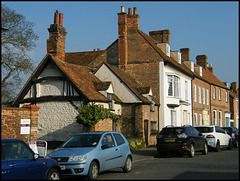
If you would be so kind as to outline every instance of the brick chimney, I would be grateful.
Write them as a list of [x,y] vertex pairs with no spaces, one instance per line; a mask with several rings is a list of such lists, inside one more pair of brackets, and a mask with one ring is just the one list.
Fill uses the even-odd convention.
[[188,48],[181,48],[180,50],[181,54],[181,58],[182,62],[187,61],[191,60],[190,59],[189,56],[190,58],[190,49]]
[[205,55],[198,55],[196,56],[197,64],[201,66],[205,69],[207,69],[207,56]]
[[57,59],[60,60],[64,61],[65,59],[65,37],[67,33],[64,27],[63,26],[63,15],[61,12],[60,15],[56,9],[56,11],[54,17],[54,24],[51,24],[49,29],[48,27],[49,34],[49,38],[47,41],[47,53],[56,56]]
[[235,93],[237,93],[237,82],[232,82],[231,85],[231,90]]
[[126,66],[128,61],[127,45],[128,35],[136,32],[139,28],[139,16],[137,13],[137,9],[135,6],[132,15],[132,9],[130,8],[128,9],[128,13],[129,14],[125,13],[124,6],[121,6],[121,11],[122,12],[118,13],[118,42],[119,60],[119,68],[121,68],[125,69]]
[[166,29],[166,30],[151,31],[150,30],[149,35],[159,43],[168,43],[169,45],[170,39],[170,30]]

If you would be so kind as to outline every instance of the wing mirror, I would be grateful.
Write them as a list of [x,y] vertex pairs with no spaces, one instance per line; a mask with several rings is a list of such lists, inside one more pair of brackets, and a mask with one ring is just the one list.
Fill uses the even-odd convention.
[[104,149],[109,148],[109,145],[102,145],[101,147],[104,151]]
[[198,133],[199,137],[200,136],[204,135],[202,133]]
[[39,158],[39,154],[36,154],[35,152],[34,156],[34,160],[37,160]]

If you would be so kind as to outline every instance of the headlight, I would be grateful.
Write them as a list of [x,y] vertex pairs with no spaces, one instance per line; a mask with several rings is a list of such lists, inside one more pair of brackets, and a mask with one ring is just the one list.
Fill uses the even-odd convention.
[[69,162],[76,162],[83,161],[87,159],[87,155],[76,155],[78,156],[74,156],[69,158]]

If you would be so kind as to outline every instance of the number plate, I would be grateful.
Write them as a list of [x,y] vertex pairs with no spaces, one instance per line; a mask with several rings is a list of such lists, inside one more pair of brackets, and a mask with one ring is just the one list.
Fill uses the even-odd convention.
[[175,139],[166,139],[165,142],[175,142]]
[[60,165],[61,170],[65,170],[65,165]]

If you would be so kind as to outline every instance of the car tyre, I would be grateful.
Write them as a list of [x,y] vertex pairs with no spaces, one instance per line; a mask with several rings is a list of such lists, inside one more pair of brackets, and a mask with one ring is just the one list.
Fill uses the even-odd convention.
[[208,151],[207,143],[204,143],[204,147],[202,153],[204,155],[206,155]]
[[56,169],[53,169],[49,170],[49,171],[47,175],[46,180],[60,180],[60,172]]
[[233,140],[229,139],[228,150],[231,150],[232,148],[232,141]]
[[221,141],[217,140],[217,145],[216,143],[215,151],[217,152],[221,151],[220,146],[220,142]]
[[194,157],[195,153],[194,145],[192,143],[190,146],[190,151],[188,152],[188,156],[192,158]]
[[94,160],[90,165],[87,177],[88,177],[89,180],[96,180],[98,176],[99,170],[98,165]]
[[132,160],[130,156],[128,156],[125,162],[125,164],[123,168],[122,168],[125,173],[127,173],[131,171],[132,169]]

